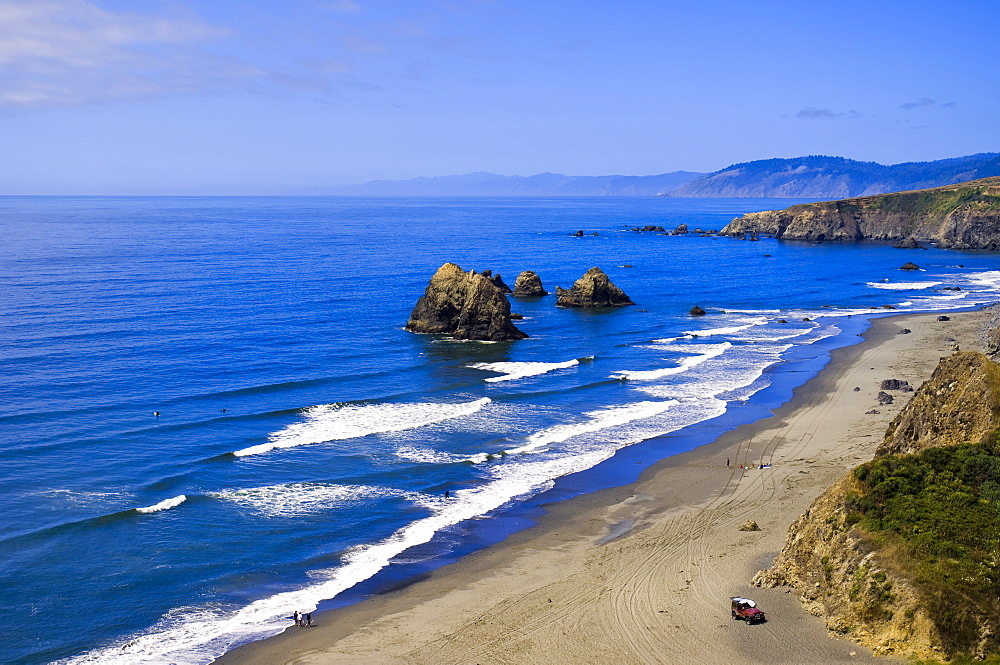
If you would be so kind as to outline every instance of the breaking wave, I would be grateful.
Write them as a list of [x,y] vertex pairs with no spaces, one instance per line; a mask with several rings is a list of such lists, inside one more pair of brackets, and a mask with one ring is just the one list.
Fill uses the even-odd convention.
[[182,494],[149,506],[136,508],[136,512],[144,514],[152,513],[170,509],[175,507],[181,504],[187,500],[187,496]]
[[290,425],[270,435],[267,442],[233,452],[238,457],[260,454],[279,448],[288,448],[317,443],[360,437],[378,433],[397,432],[422,427],[446,420],[471,415],[491,402],[490,398],[481,398],[474,401],[456,404],[438,403],[421,403],[354,405],[323,405],[311,407],[304,412],[304,421]]
[[930,288],[938,286],[943,282],[898,282],[894,283],[884,282],[866,282],[866,285],[874,288],[892,290],[918,290]]
[[679,347],[675,350],[699,354],[691,357],[682,359],[677,366],[653,370],[634,371],[628,370],[622,370],[614,373],[611,378],[622,378],[639,381],[654,380],[685,372],[710,359],[724,353],[733,346],[729,341],[720,344],[700,345],[687,349]]
[[578,358],[569,361],[556,363],[532,362],[510,362],[476,363],[467,366],[471,368],[501,373],[501,376],[485,378],[485,382],[498,382],[509,381],[544,374],[555,370],[568,368],[579,364]]

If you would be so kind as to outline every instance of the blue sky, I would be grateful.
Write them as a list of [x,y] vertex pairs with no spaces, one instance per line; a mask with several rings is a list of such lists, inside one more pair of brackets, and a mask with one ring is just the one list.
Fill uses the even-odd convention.
[[1000,150],[1000,12],[995,0],[872,2],[733,1],[453,0],[240,0],[0,0],[0,194],[311,194],[337,184],[480,171],[525,175],[548,171],[577,175],[650,174],[678,170],[713,171],[735,162],[822,153],[885,163],[928,160]]

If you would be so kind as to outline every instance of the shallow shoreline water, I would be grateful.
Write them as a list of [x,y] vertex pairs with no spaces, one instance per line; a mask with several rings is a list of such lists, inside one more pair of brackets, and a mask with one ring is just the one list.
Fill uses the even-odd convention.
[[[374,645],[387,628],[378,628],[388,617],[406,617],[442,599],[453,593],[468,595],[483,578],[499,578],[504,570],[518,571],[521,560],[533,552],[537,559],[558,559],[569,546],[584,552],[606,547],[654,525],[678,511],[689,512],[716,499],[740,460],[749,462],[768,448],[759,448],[766,435],[820,404],[858,375],[861,365],[874,364],[872,371],[884,372],[893,352],[884,350],[892,342],[900,342],[899,328],[932,322],[937,315],[908,313],[875,319],[860,344],[840,345],[830,353],[830,361],[804,383],[795,387],[792,396],[766,417],[737,425],[697,448],[658,461],[644,469],[635,481],[563,499],[539,496],[536,524],[508,536],[504,541],[394,587],[381,589],[372,597],[349,606],[316,614],[317,630],[290,629],[276,637],[242,646],[214,661],[215,665],[275,665],[288,663],[397,662],[391,653],[380,655]],[[753,589],[773,605],[780,602],[782,610],[808,631],[798,638],[816,652],[798,662],[839,662],[844,656],[851,662],[887,662],[887,658],[876,659],[856,645],[841,645],[823,634],[821,623],[775,594]],[[968,322],[963,343],[974,347],[976,333],[968,334],[984,317],[979,311],[949,313],[957,319]],[[910,367],[904,375],[929,375],[935,353],[947,353],[948,342],[938,333],[938,351],[931,350],[921,368]],[[599,657],[574,661],[554,649],[542,652],[553,662],[602,662]],[[447,628],[434,626],[433,614],[424,634],[414,636],[414,654],[423,640]],[[355,644],[340,647],[340,641],[356,635],[368,635],[358,640],[369,645],[368,652],[358,652]],[[821,482],[812,484],[807,502],[827,486]],[[481,651],[475,662],[507,662],[490,657]],[[513,581],[512,595],[531,594],[531,587],[520,590]],[[766,558],[751,563],[763,568],[777,551],[772,550]],[[667,493],[654,498],[647,493],[652,485]],[[889,414],[879,419],[874,431],[883,430]],[[489,610],[483,606],[484,616],[474,622],[488,622]],[[437,662],[416,656],[406,662]],[[827,468],[824,475],[830,479],[840,472]],[[873,386],[865,385],[869,400],[874,394]],[[784,533],[776,533],[770,542],[780,542]],[[484,640],[490,637],[490,628],[481,629]],[[521,662],[536,662],[538,654]],[[441,617],[441,624],[448,624],[450,617]],[[785,515],[785,523],[797,516]],[[602,650],[594,644],[595,654]]]

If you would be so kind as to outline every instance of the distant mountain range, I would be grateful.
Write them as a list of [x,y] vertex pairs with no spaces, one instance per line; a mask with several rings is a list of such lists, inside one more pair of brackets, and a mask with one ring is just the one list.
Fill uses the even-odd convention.
[[1000,175],[1000,153],[981,153],[976,155],[926,162],[912,162],[886,166],[873,162],[861,162],[840,157],[810,156],[791,159],[770,159],[736,164],[687,183],[669,192],[668,196],[725,198],[729,197],[810,198],[838,199],[944,186],[976,179]]
[[659,196],[713,198],[798,198],[837,199],[943,186],[985,177],[1000,176],[1000,153],[981,153],[969,156],[926,162],[913,162],[890,165],[857,161],[841,157],[809,156],[787,159],[776,158],[735,164],[710,174],[682,171],[646,176],[571,176],[549,173],[527,176],[506,176],[485,172],[404,180],[376,180],[364,184],[330,188],[324,194],[366,196]]
[[669,191],[705,175],[704,173],[677,171],[658,175],[640,176],[569,176],[553,173],[544,173],[531,176],[505,176],[487,172],[433,177],[423,177],[405,180],[377,180],[363,184],[335,188],[328,193],[344,195],[377,196],[652,196]]

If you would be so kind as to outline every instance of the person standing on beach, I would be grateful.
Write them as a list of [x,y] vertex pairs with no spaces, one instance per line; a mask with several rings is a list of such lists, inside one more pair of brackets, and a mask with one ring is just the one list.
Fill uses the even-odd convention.
[[305,617],[305,622],[307,626],[312,626],[311,613],[312,612],[309,612],[304,615]]
[[299,612],[297,611],[298,610],[294,611],[292,616],[294,624],[294,625],[299,626],[300,624]]

